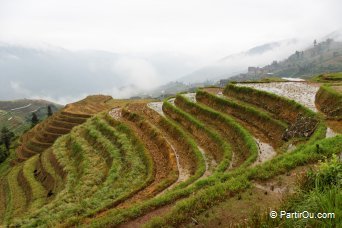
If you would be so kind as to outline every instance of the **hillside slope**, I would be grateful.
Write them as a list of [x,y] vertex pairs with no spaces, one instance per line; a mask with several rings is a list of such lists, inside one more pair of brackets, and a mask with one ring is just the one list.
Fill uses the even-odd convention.
[[331,39],[328,39],[324,41],[316,44],[311,47],[304,50],[297,50],[287,58],[284,60],[278,61],[274,61],[270,64],[263,67],[249,67],[247,73],[243,73],[229,78],[225,80],[221,80],[221,84],[225,84],[229,81],[257,80],[264,77],[294,77],[309,78],[314,75],[321,74],[327,72],[338,72],[342,71],[342,42],[337,42]]
[[222,58],[217,61],[195,71],[190,74],[184,76],[179,79],[180,82],[189,83],[202,83],[206,81],[216,82],[220,79],[226,78],[245,72],[248,67],[252,63],[259,66],[264,65],[276,59],[282,59],[286,57],[291,54],[292,50],[300,49],[304,47],[303,43],[295,39],[291,39],[289,40],[285,40],[263,44],[252,48],[248,50],[243,52],[230,55]]
[[47,116],[47,108],[49,105],[54,113],[64,106],[55,103],[43,100],[21,99],[23,100],[5,101],[0,101],[0,128],[5,126],[15,133],[19,135],[25,130],[29,128],[31,124],[32,113],[35,112],[37,115],[39,120],[44,120]]
[[[19,156],[27,156],[0,175],[0,224],[11,226],[34,227],[38,226],[65,227],[183,227],[200,225],[204,227],[212,226],[244,224],[256,210],[251,205],[257,204],[262,211],[281,206],[279,198],[288,197],[295,187],[296,180],[295,175],[303,172],[323,158],[342,153],[342,139],[340,133],[327,134],[326,119],[311,105],[303,102],[295,97],[295,102],[291,96],[278,89],[284,85],[280,82],[257,84],[229,84],[224,88],[203,88],[194,93],[183,93],[160,102],[156,100],[115,100],[105,96],[93,96],[69,105],[40,124],[22,137],[22,144],[17,151]],[[293,82],[311,97],[318,88],[316,83]],[[235,208],[245,208],[238,216]],[[218,210],[222,212],[212,215],[207,212]],[[209,219],[216,215],[216,221]]]
[[112,98],[109,96],[102,96],[98,95],[96,96],[90,96],[78,102],[66,105],[64,108],[57,112],[22,135],[20,139],[20,144],[16,152],[17,154],[17,161],[20,162],[24,161],[33,156],[42,152],[47,149],[53,144],[56,139],[65,134],[69,133],[72,128],[86,121],[86,119],[97,113],[106,109],[107,107],[106,102]]

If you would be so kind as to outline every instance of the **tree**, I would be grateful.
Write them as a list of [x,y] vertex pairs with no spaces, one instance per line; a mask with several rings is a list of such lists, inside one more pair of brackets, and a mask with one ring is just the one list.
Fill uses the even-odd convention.
[[4,144],[7,151],[8,152],[10,148],[11,141],[14,136],[14,133],[7,128],[8,127],[3,127],[1,131],[1,144]]
[[48,105],[47,108],[47,114],[48,116],[52,116],[53,112],[52,113],[52,109],[50,105]]
[[318,45],[317,44],[316,38],[314,41],[314,46]]
[[36,113],[34,111],[32,114],[31,123],[31,127],[34,127],[39,121],[39,120]]

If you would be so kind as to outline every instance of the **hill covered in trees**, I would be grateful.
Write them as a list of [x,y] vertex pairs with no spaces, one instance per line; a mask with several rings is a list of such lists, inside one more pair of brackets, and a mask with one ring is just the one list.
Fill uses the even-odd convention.
[[0,130],[2,127],[6,127],[10,130],[19,135],[29,128],[31,125],[32,114],[35,113],[39,120],[44,120],[48,115],[48,107],[50,106],[52,112],[56,112],[63,106],[55,103],[43,100],[21,99],[23,100],[5,101],[0,101]]
[[315,40],[311,48],[303,50],[298,50],[287,58],[287,59],[279,61],[274,61],[270,64],[263,67],[250,66],[247,73],[240,74],[227,79],[222,80],[221,85],[228,81],[232,81],[255,80],[266,77],[295,77],[308,78],[314,75],[321,74],[327,72],[338,72],[342,71],[342,42],[337,42],[332,39],[328,39],[322,42],[318,42]]

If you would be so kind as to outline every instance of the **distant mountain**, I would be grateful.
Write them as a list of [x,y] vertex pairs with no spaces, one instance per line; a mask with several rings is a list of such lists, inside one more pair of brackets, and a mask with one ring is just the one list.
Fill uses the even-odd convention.
[[[81,98],[83,94],[94,93],[98,92],[98,88],[104,89],[108,88],[108,83],[114,84],[119,82],[120,77],[113,77],[111,70],[113,61],[119,57],[113,53],[94,51],[87,51],[73,52],[63,49],[44,49],[7,45],[0,45],[0,62],[1,82],[0,99],[12,99],[36,97],[44,97],[56,99],[63,97],[76,97]],[[102,75],[99,81],[98,75]]]
[[270,64],[263,67],[259,67],[251,66],[246,69],[248,73],[242,73],[240,74],[221,81],[221,84],[224,84],[228,81],[235,81],[254,80],[259,79],[265,77],[296,77],[307,78],[317,74],[328,72],[338,72],[342,71],[342,42],[337,42],[330,38],[329,38],[322,42],[318,42],[310,48],[302,51],[296,51],[283,61],[274,61]]
[[[277,48],[281,46],[281,43],[279,42],[272,42],[274,43],[269,43],[252,48],[249,50],[247,52],[248,55],[255,55],[262,54],[268,51],[272,51],[272,49]],[[295,40],[292,41],[295,42]]]
[[0,99],[40,98],[54,101],[64,104],[81,99],[90,94],[108,94],[118,98],[127,97],[132,96],[136,91],[131,89],[132,84],[138,89],[150,89],[167,82],[196,69],[199,65],[192,66],[193,60],[191,56],[169,53],[137,54],[123,54],[96,50],[80,51],[70,51],[62,48],[46,46],[48,47],[32,47],[6,44],[0,42]]
[[47,116],[47,106],[51,106],[52,111],[55,112],[64,106],[55,103],[43,100],[20,99],[22,100],[4,101],[0,101],[0,129],[5,126],[19,135],[21,133],[30,126],[31,116],[34,111],[37,115],[39,120],[44,120]]
[[307,45],[307,44],[299,41],[295,39],[281,41],[268,43],[258,46],[252,48],[244,52],[231,55],[223,58],[212,64],[198,70],[179,79],[179,81],[186,83],[195,83],[207,81],[217,81],[222,78],[227,78],[236,75],[245,71],[251,65],[263,66],[270,62],[274,60],[286,58],[289,55],[295,50],[300,49]]
[[[268,64],[275,62],[286,64],[295,64],[294,57],[291,58],[290,63],[286,60],[287,58],[297,51],[301,51],[311,49],[314,39],[310,42],[293,39],[267,43],[254,47],[244,52],[234,54],[224,57],[217,61],[180,78],[179,81],[187,84],[190,83],[195,83],[209,81],[215,82],[221,79],[235,77],[235,76],[246,72],[250,66],[260,68]],[[321,43],[329,39],[335,40],[335,43],[330,46],[329,53],[323,54],[323,56],[317,55],[313,58],[306,58],[312,54],[305,52],[305,60],[300,63],[298,69],[290,69],[290,67],[281,66],[281,72],[273,72],[285,76],[295,76],[309,74],[313,72],[331,71],[340,70],[339,65],[336,69],[336,61],[340,61],[340,58],[330,59],[327,57],[333,55],[335,51],[339,52],[339,44],[334,44],[342,40],[342,29],[333,32],[319,39],[318,42]],[[321,67],[319,58],[323,58],[324,62]],[[325,50],[324,44],[321,46],[317,46],[317,49],[321,48]],[[308,68],[312,69],[312,72],[307,71]]]

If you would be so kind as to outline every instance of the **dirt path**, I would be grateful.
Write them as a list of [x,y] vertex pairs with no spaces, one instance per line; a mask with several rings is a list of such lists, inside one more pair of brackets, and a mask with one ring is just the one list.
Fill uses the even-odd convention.
[[29,103],[28,105],[20,107],[10,109],[12,110],[10,111],[13,111],[27,108],[31,106],[33,104]]

